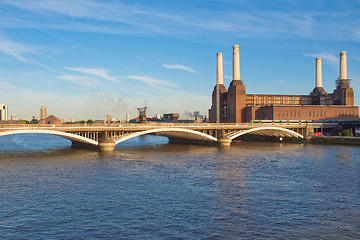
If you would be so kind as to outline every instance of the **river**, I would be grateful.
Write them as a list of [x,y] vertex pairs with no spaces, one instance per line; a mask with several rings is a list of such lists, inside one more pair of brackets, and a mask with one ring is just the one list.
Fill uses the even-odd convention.
[[5,136],[0,138],[0,239],[360,239],[360,147],[342,146],[253,142],[238,142],[227,148],[185,145],[169,145],[165,137],[153,136],[140,137],[125,142],[117,146],[114,154],[103,154],[92,151],[71,148],[71,142],[56,136],[35,134]]

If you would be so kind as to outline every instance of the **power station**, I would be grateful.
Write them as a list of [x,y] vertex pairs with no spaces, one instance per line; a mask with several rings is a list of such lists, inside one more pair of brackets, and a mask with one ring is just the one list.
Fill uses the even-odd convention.
[[316,62],[315,87],[310,95],[283,95],[261,94],[246,94],[246,89],[243,80],[240,79],[240,69],[239,46],[234,44],[233,49],[233,78],[228,89],[223,84],[223,66],[222,53],[217,53],[216,85],[212,93],[212,105],[209,111],[209,121],[212,123],[234,123],[249,122],[253,120],[282,120],[286,121],[291,120],[359,120],[359,107],[354,105],[354,92],[350,85],[350,79],[347,78],[347,74],[346,51],[340,52],[340,76],[336,81],[336,89],[331,93],[327,93],[322,86],[322,73],[321,58],[316,58]]

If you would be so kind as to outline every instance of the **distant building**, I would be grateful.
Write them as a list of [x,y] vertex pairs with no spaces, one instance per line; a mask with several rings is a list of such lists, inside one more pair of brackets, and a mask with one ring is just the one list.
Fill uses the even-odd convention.
[[47,107],[42,106],[40,110],[40,120],[45,120],[47,117]]
[[66,116],[65,118],[60,119],[60,123],[62,124],[67,122]]
[[51,124],[55,125],[60,124],[60,119],[54,116],[55,115],[51,115],[47,117],[45,121],[46,124]]
[[179,122],[179,113],[171,113],[167,114],[164,114],[163,117],[163,121],[168,122],[176,123]]
[[106,118],[106,122],[108,123],[112,122],[112,116],[111,115],[107,115]]
[[205,120],[199,117],[195,117],[195,118],[194,122],[197,123],[201,123]]
[[5,104],[0,104],[0,120],[5,121],[8,119],[8,106],[4,105]]
[[17,115],[13,114],[11,116],[11,121],[16,121],[17,119],[16,120],[16,116]]
[[126,115],[126,122],[130,122],[130,114],[128,112]]
[[247,94],[244,83],[240,78],[239,46],[234,44],[233,57],[233,79],[228,89],[223,84],[222,54],[218,52],[217,59],[217,81],[212,94],[212,105],[209,111],[209,122],[216,123],[232,123],[249,122],[253,120],[351,120],[355,120],[359,119],[359,107],[354,105],[354,92],[350,85],[350,81],[347,77],[346,56],[346,52],[340,52],[340,76],[336,82],[337,86],[333,93],[327,93],[322,87],[322,78],[321,59],[317,57],[316,62],[315,87],[310,95],[281,95],[259,94]]
[[37,115],[33,115],[33,118],[31,119],[36,120],[38,119]]

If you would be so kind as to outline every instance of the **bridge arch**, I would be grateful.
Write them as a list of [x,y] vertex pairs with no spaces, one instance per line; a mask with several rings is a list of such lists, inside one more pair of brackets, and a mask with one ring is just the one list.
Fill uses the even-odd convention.
[[115,144],[117,144],[132,138],[143,135],[154,133],[164,133],[165,137],[166,136],[165,133],[175,133],[177,132],[182,133],[186,133],[191,135],[194,137],[202,140],[217,141],[217,138],[216,138],[212,136],[198,131],[180,128],[156,128],[158,129],[154,129],[136,132],[125,136],[115,141]]
[[256,127],[258,128],[254,128],[243,131],[241,131],[229,134],[227,137],[228,138],[232,140],[240,136],[245,135],[251,133],[265,133],[265,135],[270,136],[272,136],[272,134],[278,132],[283,133],[284,136],[289,136],[297,138],[304,138],[304,136],[296,132],[295,131],[280,127]]
[[98,142],[81,136],[70,133],[63,132],[59,131],[51,130],[31,129],[24,129],[22,130],[12,130],[10,131],[0,132],[0,136],[10,135],[19,134],[37,133],[44,134],[49,134],[59,136],[65,138],[69,140],[83,143],[91,145],[98,145]]

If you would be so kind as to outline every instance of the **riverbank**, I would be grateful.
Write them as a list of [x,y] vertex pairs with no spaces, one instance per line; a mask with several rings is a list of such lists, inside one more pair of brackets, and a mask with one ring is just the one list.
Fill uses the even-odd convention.
[[352,137],[334,136],[315,136],[317,137],[313,137],[310,139],[308,141],[313,144],[334,144],[339,145],[337,144],[346,145],[353,145],[360,146],[360,138],[358,137]]

